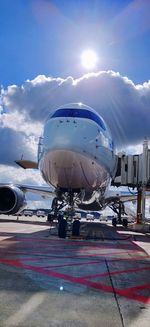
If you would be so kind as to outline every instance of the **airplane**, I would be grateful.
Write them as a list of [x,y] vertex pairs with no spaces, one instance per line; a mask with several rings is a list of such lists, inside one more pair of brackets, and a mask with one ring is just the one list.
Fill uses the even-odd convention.
[[[0,183],[0,214],[15,214],[22,209],[25,203],[25,193],[28,191],[37,193],[44,197],[49,196],[53,197],[51,210],[54,214],[53,217],[57,217],[62,209],[68,204],[70,215],[77,209],[91,211],[99,211],[105,208],[109,204],[119,204],[119,210],[123,210],[120,205],[121,195],[108,195],[108,190],[110,183],[116,172],[117,166],[117,158],[113,141],[110,130],[103,118],[92,108],[82,103],[71,103],[60,107],[52,111],[47,118],[44,125],[43,133],[40,139],[38,149],[37,162],[26,160],[15,160],[18,165],[25,169],[31,168],[35,169],[39,169],[45,182],[49,185],[45,186],[38,186]],[[128,221],[124,221],[125,226]],[[114,220],[114,225],[117,223]]]

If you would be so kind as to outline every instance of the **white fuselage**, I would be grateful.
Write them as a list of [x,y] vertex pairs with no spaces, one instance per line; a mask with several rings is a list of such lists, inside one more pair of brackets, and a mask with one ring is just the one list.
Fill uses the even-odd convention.
[[92,108],[79,104],[70,104],[59,108],[50,114],[44,126],[42,151],[39,155],[39,167],[45,181],[56,188],[69,189],[84,189],[86,194],[90,194],[94,191],[107,186],[115,168],[115,156],[113,150],[113,145],[111,136],[108,128],[102,118]]

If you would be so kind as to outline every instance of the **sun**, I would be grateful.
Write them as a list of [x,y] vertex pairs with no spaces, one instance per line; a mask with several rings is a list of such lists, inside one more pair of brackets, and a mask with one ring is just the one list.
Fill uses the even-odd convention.
[[87,50],[83,51],[82,55],[81,56],[81,62],[83,67],[87,69],[91,69],[90,70],[96,67],[97,61],[98,63],[98,58],[95,51],[88,49],[90,50]]

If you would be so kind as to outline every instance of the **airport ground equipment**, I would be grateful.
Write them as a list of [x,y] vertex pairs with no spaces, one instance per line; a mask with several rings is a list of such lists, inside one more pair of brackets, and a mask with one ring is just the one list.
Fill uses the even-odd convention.
[[45,217],[45,211],[43,210],[38,210],[36,213],[37,217]]

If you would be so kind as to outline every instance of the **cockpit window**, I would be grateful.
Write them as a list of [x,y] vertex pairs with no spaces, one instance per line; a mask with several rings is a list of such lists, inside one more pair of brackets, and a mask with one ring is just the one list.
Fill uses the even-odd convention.
[[67,117],[80,118],[84,118],[89,119],[94,121],[104,130],[106,130],[106,128],[102,119],[97,115],[93,112],[85,109],[78,109],[65,108],[61,109],[58,109],[51,117],[51,118],[62,117]]

